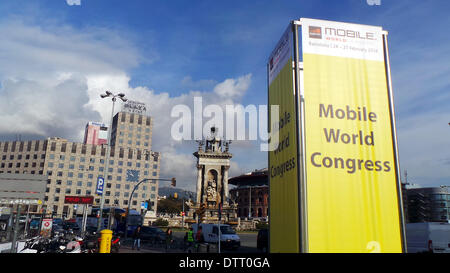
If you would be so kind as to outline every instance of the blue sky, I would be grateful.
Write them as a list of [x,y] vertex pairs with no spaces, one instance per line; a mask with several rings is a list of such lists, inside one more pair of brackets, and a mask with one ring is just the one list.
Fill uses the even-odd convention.
[[[0,36],[5,38],[0,47],[0,96],[21,103],[12,109],[3,104],[0,135],[4,140],[21,133],[24,139],[56,135],[79,141],[86,119],[108,121],[109,104],[93,100],[104,87],[124,91],[132,98],[147,99],[156,123],[167,123],[162,114],[165,109],[177,103],[188,103],[193,94],[204,94],[206,104],[225,100],[219,90],[231,92],[230,102],[246,105],[267,103],[266,61],[268,57],[290,20],[303,17],[383,26],[388,31],[402,173],[406,168],[410,182],[426,185],[450,185],[450,112],[449,108],[450,96],[450,37],[445,33],[450,25],[448,1],[382,1],[380,6],[369,6],[365,0],[225,1],[149,1],[81,0],[79,5],[70,5],[64,0],[5,0],[0,2]],[[163,126],[155,124],[154,149],[159,149],[168,156],[167,161],[180,162],[180,185],[192,188],[194,173],[189,171],[195,162],[192,154],[196,144],[167,142]],[[232,167],[235,175],[266,166],[265,156],[259,151],[257,143],[236,143],[233,150],[235,163]],[[36,107],[32,112],[22,99],[30,91],[48,99],[42,104],[52,107]],[[35,116],[40,116],[35,125],[26,128],[8,125]],[[70,108],[57,106],[62,101],[61,92],[71,96],[79,104]],[[171,176],[175,170],[164,164],[161,175]],[[28,101],[35,106],[36,101]]]

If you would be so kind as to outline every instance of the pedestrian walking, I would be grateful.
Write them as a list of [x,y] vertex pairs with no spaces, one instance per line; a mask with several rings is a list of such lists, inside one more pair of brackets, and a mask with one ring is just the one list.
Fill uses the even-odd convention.
[[139,226],[134,230],[133,235],[133,240],[134,240],[132,249],[134,250],[135,247],[137,247],[138,252],[140,249],[141,231],[141,226]]
[[200,245],[201,244],[204,242],[204,236],[202,230],[202,226],[199,226],[197,231],[195,241],[196,239],[196,247],[198,253]]
[[170,246],[173,242],[173,233],[171,228],[168,228],[166,231],[166,251],[169,247],[170,249]]
[[184,246],[185,246],[184,250],[185,250],[193,246],[194,242],[194,238],[193,229],[191,226],[188,231],[185,233],[184,240]]

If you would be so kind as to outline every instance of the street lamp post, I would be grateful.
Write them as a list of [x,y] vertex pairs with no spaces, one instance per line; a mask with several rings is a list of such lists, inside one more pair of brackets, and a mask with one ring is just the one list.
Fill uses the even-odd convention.
[[146,181],[150,180],[157,181],[155,180],[162,181],[171,181],[173,184],[175,180],[175,178],[168,179],[152,178],[145,178],[136,184],[131,193],[128,203],[128,207],[126,219],[125,230],[125,238],[126,240],[128,235],[129,217],[131,206],[131,201],[133,197],[133,194],[140,184]]
[[[109,91],[105,91],[105,94],[100,94],[101,98],[104,98],[111,97],[113,102],[111,114],[110,125],[108,129],[108,136],[106,150],[105,161],[104,178],[103,176],[105,186],[107,179],[108,167],[110,151],[111,143],[112,126],[113,120],[115,102],[117,98],[119,98],[124,102],[128,101],[127,100],[122,92],[116,95],[115,95]],[[101,195],[100,207],[99,212],[100,213],[97,225],[97,232],[100,232],[101,229],[104,203],[104,191]]]

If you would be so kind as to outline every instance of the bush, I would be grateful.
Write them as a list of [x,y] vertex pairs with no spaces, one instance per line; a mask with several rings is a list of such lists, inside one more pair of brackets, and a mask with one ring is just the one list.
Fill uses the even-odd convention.
[[159,218],[152,224],[155,226],[168,226],[169,222],[168,221],[161,218]]
[[256,222],[255,228],[259,230],[260,229],[268,229],[268,223],[264,222],[258,222],[257,224]]

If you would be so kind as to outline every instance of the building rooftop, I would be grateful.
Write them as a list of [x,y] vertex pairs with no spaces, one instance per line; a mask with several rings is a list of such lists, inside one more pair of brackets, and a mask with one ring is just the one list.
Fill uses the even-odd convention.
[[256,170],[252,172],[246,173],[242,175],[230,178],[229,177],[228,183],[233,185],[240,186],[259,186],[268,185],[268,170],[269,169],[265,168],[264,169]]

